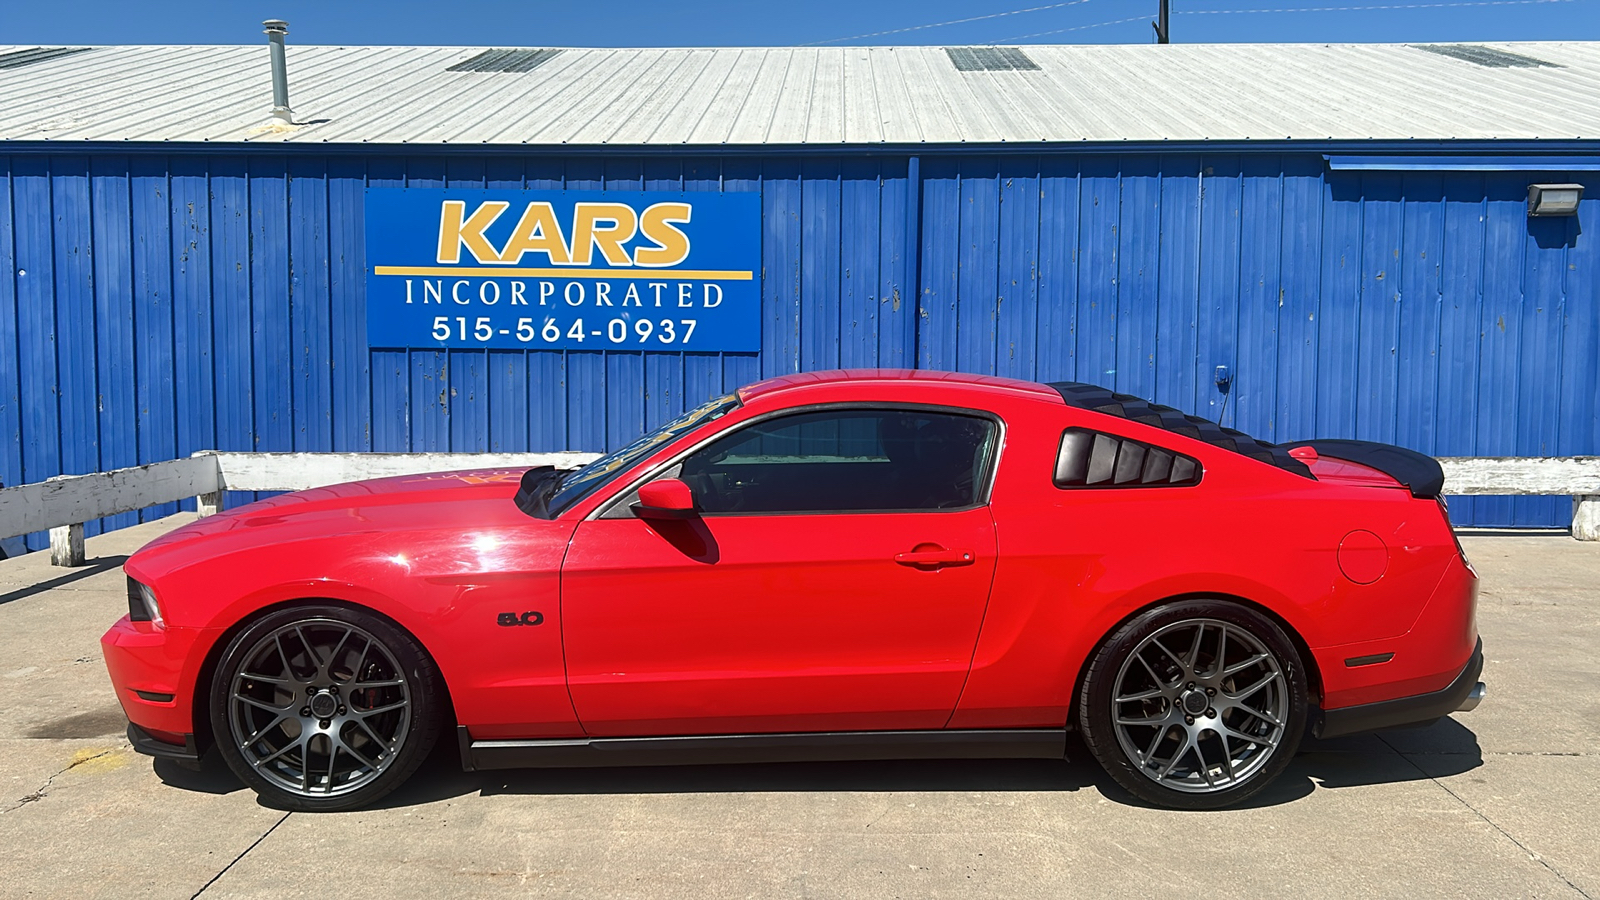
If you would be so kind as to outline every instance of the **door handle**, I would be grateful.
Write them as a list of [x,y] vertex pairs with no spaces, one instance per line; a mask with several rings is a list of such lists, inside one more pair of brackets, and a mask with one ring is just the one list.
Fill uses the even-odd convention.
[[895,560],[898,564],[916,567],[964,566],[973,564],[975,558],[971,552],[941,549],[903,552],[896,555]]

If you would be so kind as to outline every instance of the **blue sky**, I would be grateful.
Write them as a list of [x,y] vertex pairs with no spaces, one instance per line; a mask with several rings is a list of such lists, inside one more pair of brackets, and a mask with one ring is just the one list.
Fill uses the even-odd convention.
[[[551,46],[686,46],[832,44],[957,44],[1007,42],[1149,43],[1157,0],[962,0],[807,0],[801,3],[767,0],[615,0],[585,3],[390,0],[274,0],[266,3],[229,0],[165,4],[122,0],[10,0],[0,23],[0,44],[249,43],[261,42],[260,20],[273,17],[291,22],[290,42],[306,44],[419,44]],[[1260,42],[1600,40],[1600,0],[1173,0],[1172,34],[1175,42]],[[918,27],[970,18],[938,27]]]

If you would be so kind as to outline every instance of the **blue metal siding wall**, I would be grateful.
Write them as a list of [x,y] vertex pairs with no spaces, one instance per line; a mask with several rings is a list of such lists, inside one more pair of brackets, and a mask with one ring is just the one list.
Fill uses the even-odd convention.
[[[1600,184],[1592,173],[1327,172],[1319,155],[1175,155],[925,160],[919,366],[1098,382],[1195,412],[1269,440],[1351,437],[1397,443],[1437,455],[1536,456],[1599,454],[1600,256],[1596,255]],[[1567,497],[1457,498],[1451,515],[1465,525],[1566,526],[1571,504]],[[1576,218],[1529,219],[1525,187],[1536,180],[1586,182],[1587,195]],[[1226,409],[1212,379],[1217,365],[1230,366],[1235,382]]]
[[[1100,382],[1209,416],[1271,440],[1328,435],[1393,441],[1442,455],[1558,455],[1600,452],[1595,354],[1600,351],[1596,181],[1591,174],[1330,172],[1317,154],[1222,154],[763,158],[219,154],[0,156],[0,409],[0,479],[9,484],[183,456],[197,450],[538,450],[612,448],[701,400],[765,376],[805,369],[905,365]],[[362,192],[367,185],[760,191],[763,198],[763,350],[758,354],[368,350],[365,344]],[[1457,500],[1456,520],[1479,524],[1564,525],[1571,510],[1565,498]],[[1527,182],[1558,179],[1590,182],[1578,219],[1528,220],[1523,207]],[[1211,376],[1216,365],[1231,366],[1236,382],[1225,412]]]
[[[197,450],[522,450],[599,449],[616,446],[710,398],[771,374],[818,368],[911,365],[915,311],[907,266],[907,159],[563,159],[466,156],[373,157],[174,154],[170,156],[0,156],[0,272],[0,426],[0,482],[13,484],[185,456]],[[363,191],[366,185],[761,191],[765,218],[763,350],[760,354],[370,350],[365,345]],[[130,513],[102,524],[118,528],[142,518]],[[168,514],[172,506],[144,512],[144,520]]]

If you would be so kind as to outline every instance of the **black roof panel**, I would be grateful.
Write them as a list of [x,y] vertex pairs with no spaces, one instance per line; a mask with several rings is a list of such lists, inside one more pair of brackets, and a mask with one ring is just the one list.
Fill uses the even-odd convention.
[[445,71],[460,72],[503,73],[521,73],[530,71],[561,54],[561,49],[525,49],[493,49],[484,51],[468,59],[448,67]]
[[17,50],[0,53],[0,69],[12,69],[47,61],[88,51],[90,47],[37,47],[28,49]]
[[1412,44],[1411,48],[1452,58],[1488,68],[1536,68],[1541,67],[1560,68],[1564,67],[1535,58],[1481,45],[1467,44]]
[[946,54],[958,71],[1036,71],[1040,68],[1026,53],[1019,49],[1011,47],[946,47]]

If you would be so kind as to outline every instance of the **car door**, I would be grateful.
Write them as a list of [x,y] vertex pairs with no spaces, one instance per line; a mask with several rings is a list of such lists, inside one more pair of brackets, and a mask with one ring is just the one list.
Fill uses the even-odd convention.
[[992,581],[997,541],[986,499],[1000,442],[1000,423],[991,417],[935,408],[899,407],[804,409],[748,422],[693,452],[667,471],[691,486],[700,514],[678,522],[635,517],[624,496],[579,525],[562,568],[564,644],[571,697],[586,732],[597,735],[717,734],[943,728],[951,715],[968,671]]

